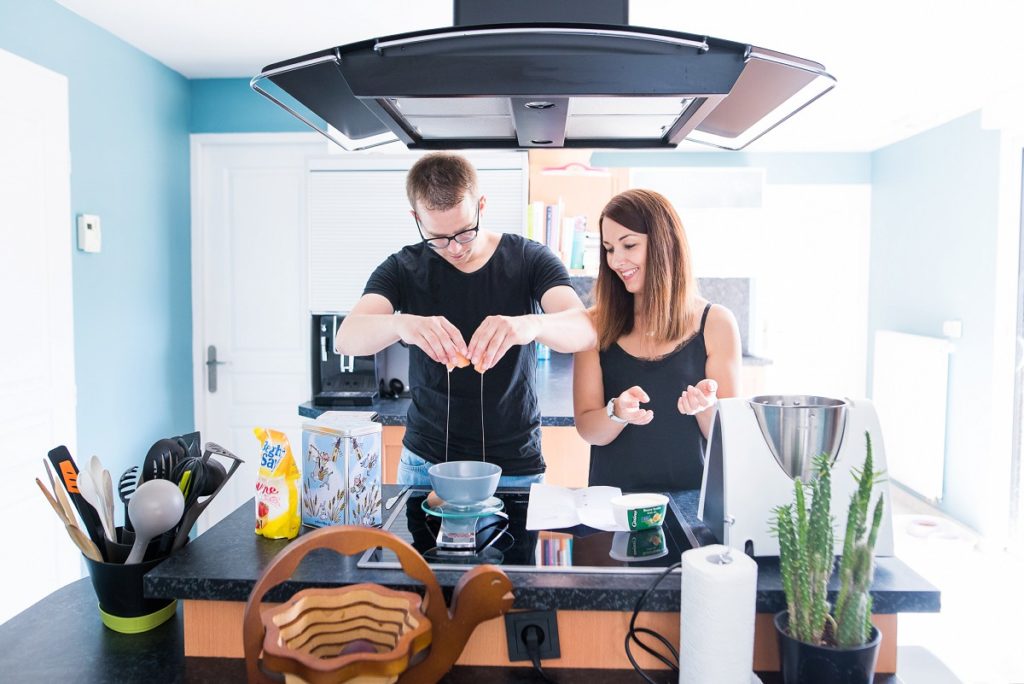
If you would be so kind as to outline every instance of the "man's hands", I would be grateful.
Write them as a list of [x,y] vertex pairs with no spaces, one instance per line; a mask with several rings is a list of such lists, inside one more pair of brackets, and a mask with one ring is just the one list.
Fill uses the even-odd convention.
[[685,415],[695,415],[717,404],[717,396],[718,384],[714,379],[706,378],[699,382],[696,386],[690,385],[682,393],[677,402],[678,411]]
[[467,347],[459,330],[443,316],[424,317],[401,313],[397,318],[397,332],[403,342],[419,347],[434,361],[448,365],[457,365],[459,355],[468,356]]
[[466,365],[464,359],[469,359],[477,370],[481,373],[495,366],[513,345],[527,344],[535,339],[540,330],[540,323],[534,314],[514,317],[497,315],[487,317],[476,330],[469,345],[465,343],[460,331],[443,316],[424,317],[402,314],[397,317],[397,332],[403,342],[419,347],[434,361],[453,367]]
[[649,397],[640,386],[632,386],[614,399],[614,415],[632,425],[645,425],[651,422],[654,416],[653,411],[639,408],[639,404],[650,401]]
[[511,316],[494,315],[485,318],[474,334],[469,344],[467,357],[473,362],[475,368],[481,373],[495,366],[498,362],[513,345],[527,344],[535,339],[540,331],[540,323],[535,315]]

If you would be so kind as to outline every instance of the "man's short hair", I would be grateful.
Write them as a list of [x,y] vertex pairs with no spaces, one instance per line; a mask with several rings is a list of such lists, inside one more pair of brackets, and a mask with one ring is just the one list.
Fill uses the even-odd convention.
[[411,168],[407,176],[406,186],[407,194],[411,207],[415,210],[419,201],[426,209],[445,211],[459,204],[467,195],[476,196],[478,187],[476,171],[472,164],[462,156],[445,152],[438,152],[423,156]]

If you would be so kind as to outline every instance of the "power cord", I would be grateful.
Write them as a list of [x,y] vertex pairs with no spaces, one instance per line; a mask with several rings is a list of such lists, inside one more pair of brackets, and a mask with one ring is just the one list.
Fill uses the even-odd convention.
[[[681,562],[677,562],[666,568],[637,601],[632,614],[624,643],[626,655],[636,672],[649,684],[658,684],[640,666],[635,659],[631,651],[631,641],[635,642],[639,647],[666,665],[676,676],[673,681],[678,678],[679,668],[679,655],[677,650],[666,638],[650,629],[642,627],[636,627],[636,621],[643,605],[651,593],[655,590],[662,580],[674,570],[681,567]],[[671,653],[672,659],[665,655],[656,651],[639,639],[639,634],[646,634],[658,640]]]
[[555,684],[546,674],[541,666],[540,653],[540,648],[542,633],[540,629],[535,625],[529,625],[522,631],[522,637],[534,668],[544,682]]

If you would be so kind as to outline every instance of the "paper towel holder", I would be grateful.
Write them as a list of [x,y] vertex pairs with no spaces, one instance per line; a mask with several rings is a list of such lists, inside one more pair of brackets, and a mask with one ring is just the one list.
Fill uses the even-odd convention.
[[726,565],[731,564],[734,560],[731,555],[731,547],[725,547],[724,551],[720,553],[712,555],[706,558],[707,561],[713,564],[720,565]]
[[[726,544],[722,544],[724,551],[709,556],[705,559],[712,564],[725,565],[731,564],[734,560],[731,555],[732,547]],[[736,521],[732,516],[725,516],[723,521],[726,526],[731,525]]]

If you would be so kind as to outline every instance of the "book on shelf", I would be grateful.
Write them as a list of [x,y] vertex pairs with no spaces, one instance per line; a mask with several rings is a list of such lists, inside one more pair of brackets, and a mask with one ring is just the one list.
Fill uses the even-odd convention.
[[534,201],[529,204],[527,208],[526,237],[541,244],[546,244],[545,227],[546,227],[545,208],[545,204],[540,201]]
[[564,205],[561,200],[556,204],[548,204],[545,208],[545,242],[549,247],[558,257],[564,261],[564,252],[562,246],[563,242],[562,233],[562,218],[564,211]]
[[584,235],[584,242],[582,260],[582,267],[585,273],[590,274],[597,274],[600,262],[600,235],[596,232],[586,232]]
[[565,219],[565,223],[570,229],[569,233],[570,237],[568,250],[569,258],[568,267],[574,269],[579,269],[583,268],[585,243],[586,237],[586,217],[581,215]]
[[566,215],[564,203],[560,200],[557,204],[549,204],[539,201],[530,202],[526,209],[525,234],[527,238],[548,246],[570,270],[596,273],[599,257],[599,237],[597,233],[588,232],[587,215]]

